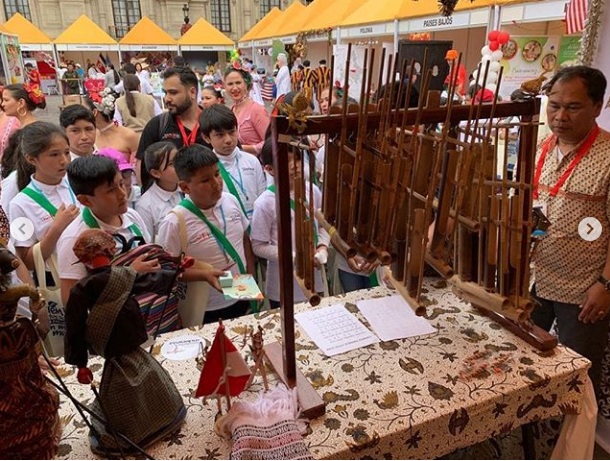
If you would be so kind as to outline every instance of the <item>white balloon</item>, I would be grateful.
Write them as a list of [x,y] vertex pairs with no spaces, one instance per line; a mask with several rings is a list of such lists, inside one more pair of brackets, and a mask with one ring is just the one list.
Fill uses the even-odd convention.
[[497,87],[498,86],[494,83],[487,83],[485,87],[485,88],[489,90],[495,94]]
[[492,61],[499,61],[501,60],[503,56],[503,52],[500,50],[495,50],[497,51],[493,51],[491,54]]
[[489,71],[487,77],[487,83],[496,83],[498,79],[498,74],[497,72]]
[[472,76],[473,80],[477,80],[479,75],[478,69],[477,69],[472,72]]
[[491,62],[490,63],[489,70],[495,72],[499,72],[501,65],[499,62],[495,61]]
[[488,56],[492,54],[492,52],[488,45],[486,45],[481,48],[481,55],[484,56]]
[[485,55],[481,57],[482,67],[484,69],[486,64],[485,63],[491,60],[491,56],[487,55]]

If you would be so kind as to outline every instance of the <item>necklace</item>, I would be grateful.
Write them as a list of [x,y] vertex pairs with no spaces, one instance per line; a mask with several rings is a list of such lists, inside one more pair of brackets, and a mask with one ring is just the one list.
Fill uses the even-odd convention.
[[241,100],[234,103],[233,108],[234,110],[238,108],[240,106],[246,101],[251,98],[248,97],[250,96],[247,96],[242,99]]
[[98,128],[98,130],[100,133],[104,133],[104,132],[109,130],[110,129],[115,126],[113,123],[110,123],[110,124],[103,128]]

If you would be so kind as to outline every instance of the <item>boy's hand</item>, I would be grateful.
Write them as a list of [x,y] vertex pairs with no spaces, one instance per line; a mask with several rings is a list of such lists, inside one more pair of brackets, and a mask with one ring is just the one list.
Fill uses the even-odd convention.
[[319,246],[314,255],[314,266],[318,267],[322,266],[327,263],[328,257],[328,251],[326,246],[322,245],[320,246]]
[[135,270],[140,274],[152,272],[159,270],[161,267],[157,258],[148,260],[149,254],[146,253],[141,255],[134,260],[130,267],[131,267]]
[[59,207],[55,216],[54,221],[54,225],[58,227],[63,231],[80,213],[79,208],[72,204],[71,204],[66,207],[66,205],[62,203]]
[[210,265],[206,264],[207,267],[200,268],[200,272],[203,280],[207,282],[215,289],[219,292],[222,292],[222,288],[220,285],[219,277],[224,275],[225,271],[220,270],[216,269]]

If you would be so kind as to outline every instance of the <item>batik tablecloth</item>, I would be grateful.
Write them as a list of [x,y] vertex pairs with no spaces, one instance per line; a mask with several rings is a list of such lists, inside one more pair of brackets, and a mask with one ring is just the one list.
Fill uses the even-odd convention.
[[[561,346],[546,356],[454,296],[441,282],[427,281],[425,287],[427,318],[438,331],[433,335],[379,343],[333,357],[325,357],[297,325],[296,354],[298,367],[307,377],[327,404],[326,415],[311,422],[306,439],[314,458],[408,458],[431,459],[511,431],[525,423],[579,411],[589,362],[574,352]],[[231,445],[213,432],[213,422],[218,409],[215,401],[206,404],[193,396],[200,375],[194,361],[168,361],[159,354],[160,346],[155,347],[156,356],[172,376],[188,408],[186,422],[180,431],[147,449],[156,458],[191,459],[220,459],[229,457]],[[69,400],[63,397],[60,412],[65,425],[58,458],[94,458],[88,447],[88,430]],[[225,323],[227,334],[247,356],[243,332],[251,327],[264,326],[266,343],[281,339],[279,311],[267,311]],[[478,351],[485,352],[490,363],[504,353],[510,358],[505,369],[485,373],[479,378],[464,380],[459,377],[466,359]],[[343,303],[366,324],[355,303],[359,300],[395,295],[388,288],[375,288],[323,300],[321,306]],[[75,369],[65,365],[59,368],[70,389],[79,400],[90,404],[93,398],[89,387],[77,384]],[[164,335],[159,342],[180,334],[199,334],[211,341],[215,332],[215,324]],[[252,400],[261,388],[259,380],[239,397]],[[102,369],[102,362],[96,358],[89,362],[98,379]],[[295,310],[312,309],[307,305],[298,305]]]

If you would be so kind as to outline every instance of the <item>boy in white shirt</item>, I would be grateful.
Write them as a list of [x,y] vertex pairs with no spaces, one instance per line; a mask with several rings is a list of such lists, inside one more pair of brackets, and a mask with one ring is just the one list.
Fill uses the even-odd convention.
[[70,155],[72,160],[82,156],[92,155],[96,150],[95,142],[96,140],[96,130],[95,117],[92,111],[80,104],[75,104],[65,107],[60,114],[60,124],[65,130],[70,148]]
[[[222,294],[218,280],[212,278],[222,275],[223,271],[229,270],[235,275],[242,273],[254,273],[254,259],[247,231],[249,223],[236,198],[222,190],[222,181],[219,171],[217,157],[209,148],[195,144],[179,150],[174,160],[174,167],[179,180],[179,186],[184,193],[188,195],[161,223],[157,242],[161,245],[172,255],[178,255],[183,251],[194,259],[208,263],[215,269],[206,273],[196,267],[186,269],[181,278],[185,281],[207,281],[217,290],[210,290],[204,319],[201,323],[206,323],[235,318],[246,314],[250,305],[248,301],[225,300]],[[184,219],[187,242],[187,248],[181,248],[181,226],[178,215]]]
[[[70,163],[67,169],[69,182],[77,199],[84,207],[81,214],[67,227],[57,245],[58,265],[61,284],[62,301],[66,304],[71,288],[81,279],[87,275],[86,267],[79,262],[73,251],[73,245],[82,231],[91,228],[100,228],[112,234],[117,234],[121,236],[128,242],[136,237],[143,238],[145,242],[150,242],[150,236],[146,227],[136,211],[128,208],[127,195],[123,183],[123,179],[115,161],[103,156],[89,156],[77,158]],[[157,259],[144,262],[152,269],[159,266]],[[122,250],[120,243],[116,251]]]
[[[278,240],[277,216],[275,190],[275,186],[271,185],[255,202],[253,215],[251,236],[253,250],[255,255],[268,260],[265,293],[269,300],[271,308],[276,308],[280,306],[279,279]],[[318,236],[314,263],[316,267],[314,272],[315,282],[315,291],[319,293],[323,291],[323,282],[319,266],[326,263],[328,255],[327,251],[330,240],[329,233],[315,222],[315,228]],[[288,166],[290,174],[290,189],[292,197],[294,189],[294,178],[300,171],[301,162],[291,150],[288,156]],[[261,157],[267,173],[272,176],[274,175],[271,147],[271,140],[267,139],[261,151]],[[305,302],[307,300],[295,277],[294,282],[294,303]],[[318,187],[314,185],[313,190],[314,209],[321,208],[322,195]],[[292,237],[294,249],[294,212],[291,212]],[[307,183],[306,192],[307,200],[310,200],[309,193],[309,183]]]
[[255,200],[264,192],[267,186],[264,172],[258,159],[254,156],[241,150],[237,147],[238,141],[238,130],[237,119],[231,109],[221,104],[215,104],[203,110],[200,117],[200,129],[204,140],[212,145],[213,149],[219,160],[218,166],[224,183],[224,191],[233,195],[238,201],[244,213],[251,220]]

